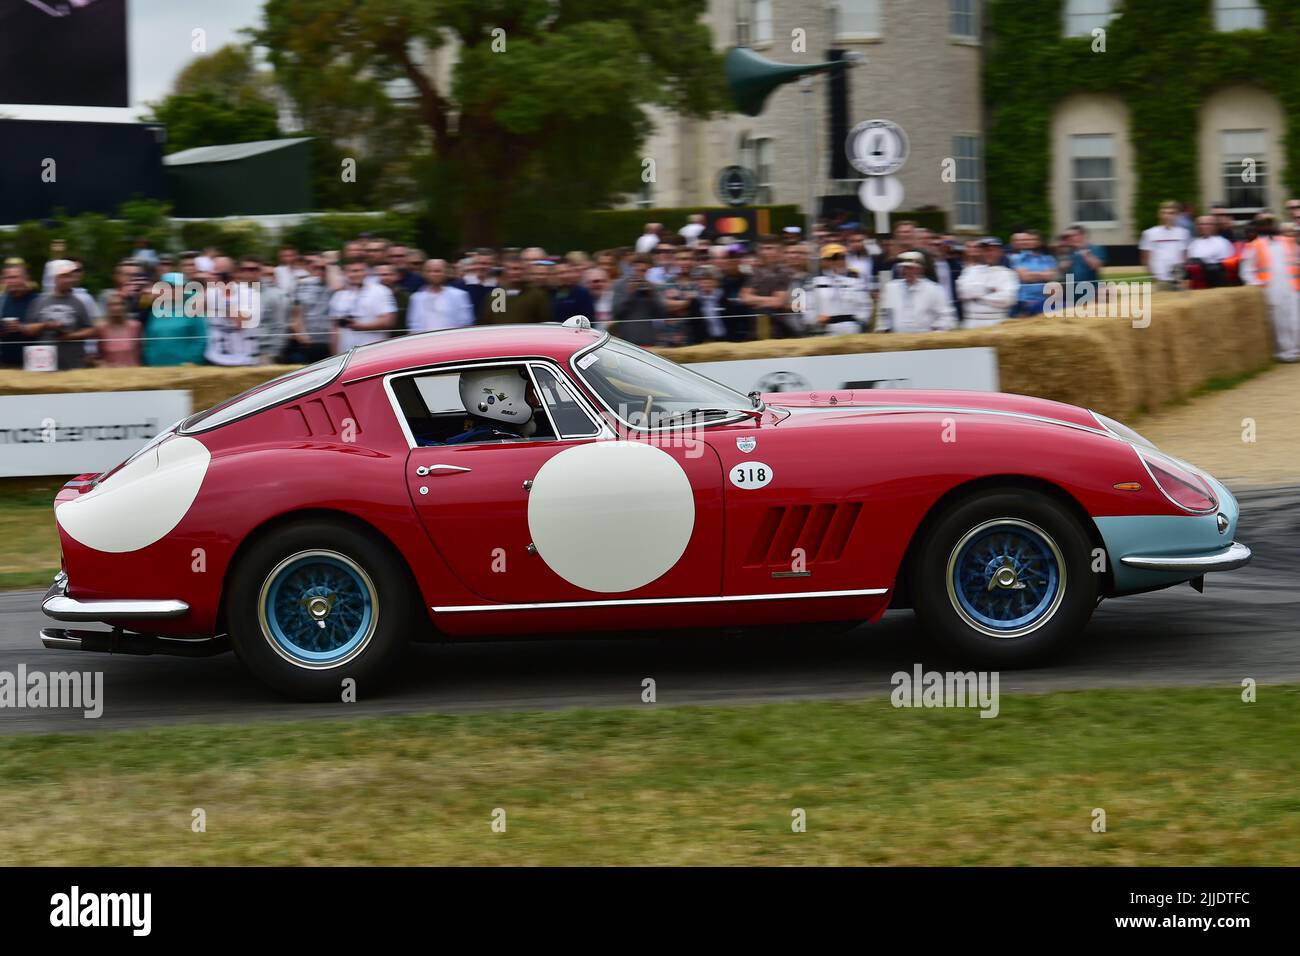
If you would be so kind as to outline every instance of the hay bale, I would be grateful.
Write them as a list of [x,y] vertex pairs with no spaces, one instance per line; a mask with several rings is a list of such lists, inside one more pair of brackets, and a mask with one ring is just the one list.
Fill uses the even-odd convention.
[[180,389],[192,391],[194,410],[205,409],[291,370],[297,366],[253,366],[247,367],[175,366],[171,367],[145,367],[126,369],[85,369],[46,373],[33,373],[18,371],[0,371],[0,395],[39,394],[82,392]]
[[[992,328],[927,334],[866,334],[733,343],[724,342],[655,350],[674,361],[686,363],[801,356],[976,347],[996,348],[1002,390],[1053,399],[1087,407],[1117,417],[1154,410],[1183,399],[1212,380],[1251,373],[1271,363],[1272,334],[1263,293],[1255,288],[1231,288],[1183,293],[1163,293],[1152,296],[1150,325],[1135,329],[1129,317],[1041,318],[1011,321]],[[292,369],[288,366],[243,367],[184,366],[128,369],[90,369],[42,374],[0,370],[0,395],[186,388],[193,393],[195,410],[207,408]]]

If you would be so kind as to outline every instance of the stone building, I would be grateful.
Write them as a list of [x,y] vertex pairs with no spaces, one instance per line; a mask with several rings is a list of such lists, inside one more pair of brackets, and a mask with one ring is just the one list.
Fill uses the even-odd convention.
[[[906,192],[901,208],[937,207],[947,213],[950,224],[977,232],[985,227],[982,174],[981,54],[979,0],[710,0],[707,17],[719,50],[741,44],[782,65],[824,62],[832,49],[860,55],[862,59],[848,71],[847,127],[867,119],[884,118],[901,125],[910,139],[910,159],[898,175]],[[656,115],[657,130],[645,150],[655,161],[656,179],[637,199],[642,206],[716,205],[715,180],[720,169],[733,163],[751,168],[758,181],[758,202],[806,204],[805,112],[813,112],[815,170],[813,183],[817,196],[856,196],[861,176],[850,167],[835,179],[832,154],[844,155],[844,140],[832,141],[827,77],[818,75],[809,94],[796,82],[781,87],[769,96],[764,113],[756,118],[733,113],[701,122],[661,112]]]
[[[990,45],[985,0],[710,0],[706,15],[719,51],[740,44],[779,64],[823,62],[834,49],[865,58],[848,72],[847,126],[875,117],[894,121],[908,132],[912,155],[899,175],[905,190],[902,211],[934,206],[945,211],[955,232],[983,232],[990,228],[984,168],[986,109],[981,79],[986,55],[1016,57],[1016,50]],[[760,188],[756,201],[806,205],[809,189],[805,166],[805,114],[813,112],[815,169],[812,183],[816,197],[855,197],[860,179],[835,177],[832,158],[846,147],[829,125],[828,79],[819,75],[809,96],[795,82],[776,89],[758,118],[733,113],[700,122],[660,112],[645,154],[655,160],[656,180],[632,200],[643,206],[716,205],[715,181],[721,168],[737,163],[754,171]],[[1138,190],[1136,158],[1143,146],[1124,98],[1112,92],[1075,90],[1049,104],[1047,143],[1024,147],[1049,151],[1047,182],[1026,183],[1024,188],[1045,189],[1051,231],[1079,222],[1087,225],[1095,241],[1112,246],[1132,245],[1156,217],[1156,209],[1134,209]],[[1285,151],[1287,116],[1279,95],[1261,85],[1227,81],[1196,97],[1196,186],[1191,195],[1169,196],[1204,209],[1222,201],[1243,221],[1261,208],[1279,211],[1287,197]],[[1214,36],[1237,45],[1272,29],[1260,0],[1188,0]],[[1059,0],[1058,39],[1089,38],[1124,22],[1126,4],[1120,0]],[[1026,4],[1026,16],[1053,5]]]

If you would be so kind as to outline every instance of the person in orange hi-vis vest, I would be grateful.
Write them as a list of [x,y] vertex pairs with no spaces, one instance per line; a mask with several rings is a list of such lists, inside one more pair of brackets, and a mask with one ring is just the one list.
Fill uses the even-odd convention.
[[1286,362],[1300,361],[1300,262],[1297,258],[1297,243],[1289,236],[1279,235],[1276,218],[1270,214],[1261,214],[1253,221],[1258,237],[1246,245],[1241,259],[1241,277],[1246,284],[1258,286],[1264,289],[1274,330],[1278,360]]

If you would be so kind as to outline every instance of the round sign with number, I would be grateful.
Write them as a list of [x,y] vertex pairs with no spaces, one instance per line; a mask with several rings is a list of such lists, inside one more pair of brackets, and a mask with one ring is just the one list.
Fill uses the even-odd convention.
[[772,468],[765,463],[758,461],[746,461],[732,467],[729,472],[729,479],[735,487],[745,490],[753,490],[763,488],[771,482],[773,475]]
[[717,194],[722,203],[733,206],[741,206],[750,203],[756,194],[756,179],[752,171],[745,167],[734,165],[725,167],[720,173],[717,184]]
[[857,124],[850,133],[846,141],[847,153],[850,164],[858,171],[869,176],[885,176],[898,172],[905,164],[910,152],[909,141],[903,129],[891,121],[882,119],[873,119]]

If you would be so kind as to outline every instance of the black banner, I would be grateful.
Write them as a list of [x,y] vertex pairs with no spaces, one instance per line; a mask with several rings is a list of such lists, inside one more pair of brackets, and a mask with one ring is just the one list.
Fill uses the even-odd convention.
[[106,107],[129,107],[128,70],[127,0],[4,0],[0,5],[0,104],[59,105]]
[[[873,942],[905,936],[914,948],[965,949],[992,942],[1066,940],[1098,937],[1167,940],[1179,946],[1198,938],[1226,951],[1260,933],[1275,939],[1293,930],[1295,869],[1097,868],[973,868],[596,870],[472,869],[44,869],[0,871],[0,914],[9,943],[42,934],[69,943],[130,942],[140,938],[202,944],[288,936],[301,945],[320,941],[335,949],[351,937],[436,939],[434,932],[458,924],[462,934],[487,931],[492,940],[509,927],[555,940],[561,922],[565,941],[613,918],[630,933],[660,933],[687,926],[726,933],[732,941],[781,929],[827,937],[836,930]],[[106,806],[104,827],[112,830],[112,808]]]

